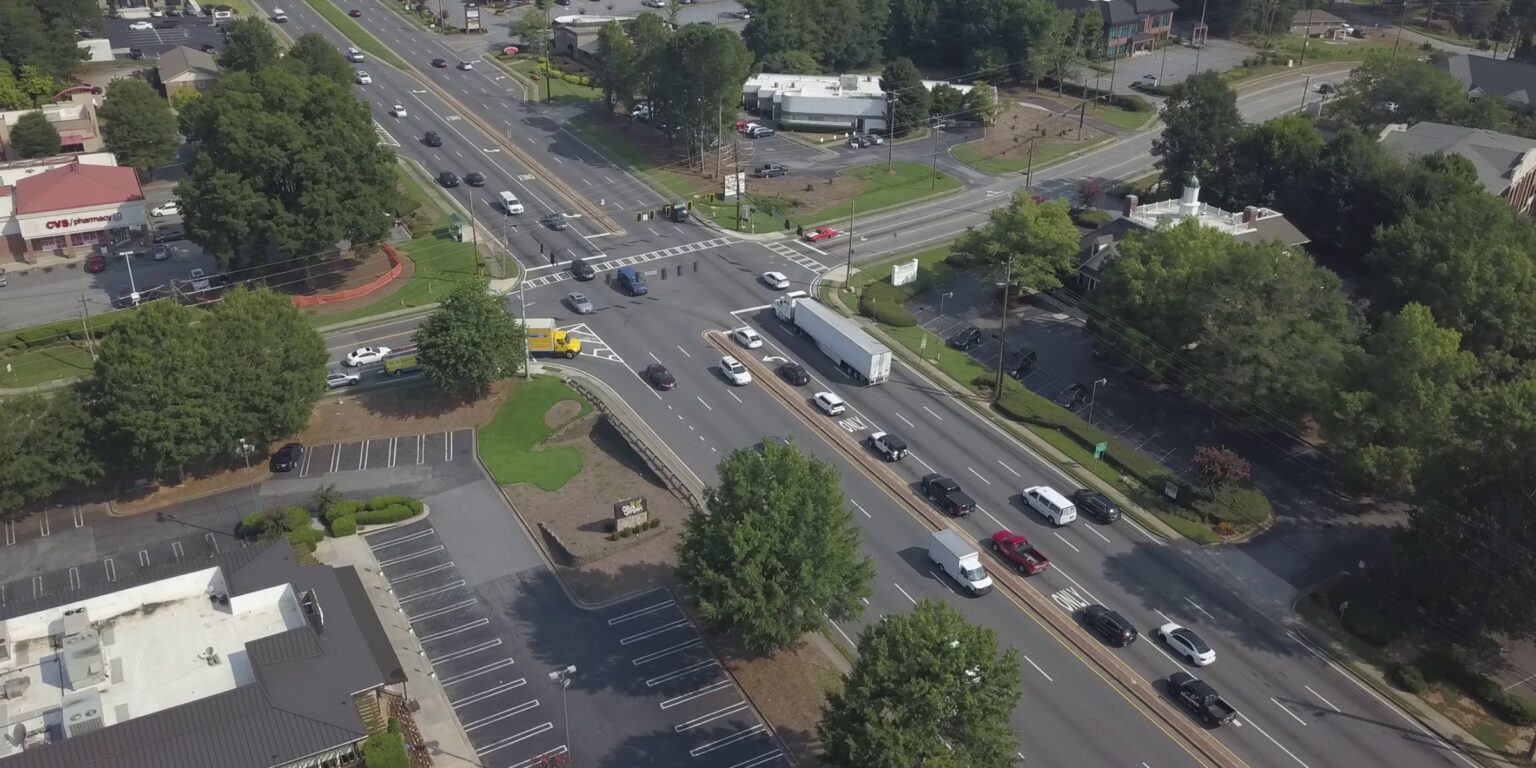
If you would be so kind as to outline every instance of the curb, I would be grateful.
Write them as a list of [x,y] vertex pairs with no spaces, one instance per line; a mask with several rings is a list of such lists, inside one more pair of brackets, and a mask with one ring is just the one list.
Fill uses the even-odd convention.
[[136,517],[162,509],[166,507],[181,504],[240,489],[242,487],[253,487],[272,478],[273,474],[268,471],[249,482],[214,488],[189,496],[184,497],[129,512],[120,512],[115,501],[110,499],[105,502],[109,517],[118,518],[127,518]]

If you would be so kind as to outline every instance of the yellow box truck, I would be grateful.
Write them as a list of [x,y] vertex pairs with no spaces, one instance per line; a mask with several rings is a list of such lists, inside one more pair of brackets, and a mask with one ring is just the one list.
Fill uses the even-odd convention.
[[556,328],[554,318],[531,318],[526,321],[525,330],[528,348],[531,353],[539,353],[563,356],[568,359],[573,358],[580,353],[582,344],[580,340],[569,335],[567,331]]

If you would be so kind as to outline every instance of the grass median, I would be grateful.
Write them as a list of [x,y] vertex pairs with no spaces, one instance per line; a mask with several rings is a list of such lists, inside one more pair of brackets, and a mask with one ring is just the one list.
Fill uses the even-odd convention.
[[1011,153],[1006,155],[988,154],[984,148],[973,143],[961,144],[951,150],[952,156],[957,160],[981,171],[996,174],[1039,171],[1057,162],[1076,152],[1085,151],[1111,141],[1109,136],[1095,142],[1079,146],[1069,144],[1047,143],[1035,150],[1032,159],[1026,154],[1021,156]]
[[401,58],[351,18],[338,6],[327,0],[305,0],[312,8],[335,27],[359,49],[401,70],[407,70],[408,66]]
[[[580,452],[571,446],[539,446],[560,428],[585,416],[593,410],[591,404],[557,377],[537,376],[517,384],[490,424],[480,429],[477,435],[477,445],[482,461],[499,486],[528,483],[548,492],[557,491],[581,471],[583,464]],[[576,402],[580,407],[576,413],[563,415],[553,427],[547,417],[556,405],[565,401]]]

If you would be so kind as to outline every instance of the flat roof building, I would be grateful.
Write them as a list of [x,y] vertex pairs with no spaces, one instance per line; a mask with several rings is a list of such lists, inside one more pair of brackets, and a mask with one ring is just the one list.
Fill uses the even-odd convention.
[[[783,127],[866,132],[885,130],[888,105],[878,75],[803,75],[763,73],[749,78],[743,85],[742,104],[747,110],[773,120]],[[924,85],[930,89],[942,84],[947,85],[966,94],[975,86],[924,80]]]
[[10,143],[10,133],[17,121],[28,113],[41,111],[47,121],[52,124],[60,135],[61,152],[99,152],[105,147],[96,114],[97,96],[87,91],[70,94],[66,101],[42,105],[36,109],[18,110],[0,112],[0,160],[17,159]]

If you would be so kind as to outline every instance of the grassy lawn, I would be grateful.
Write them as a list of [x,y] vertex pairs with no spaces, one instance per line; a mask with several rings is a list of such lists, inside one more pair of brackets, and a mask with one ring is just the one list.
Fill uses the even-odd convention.
[[580,412],[570,420],[586,416],[593,407],[559,378],[540,376],[520,383],[511,393],[492,421],[478,432],[478,448],[483,462],[500,486],[528,482],[548,492],[557,491],[582,470],[582,459],[578,450],[568,446],[538,447],[555,432],[546,422],[545,415],[556,403],[568,400],[580,403]]
[[471,243],[455,241],[441,231],[437,234],[417,238],[404,243],[397,243],[396,247],[413,261],[414,272],[401,288],[391,294],[372,303],[347,311],[329,314],[314,314],[310,316],[311,323],[319,327],[359,319],[390,311],[421,306],[439,301],[454,284],[476,275],[477,263],[474,248]]
[[91,356],[84,346],[69,345],[33,349],[22,352],[17,355],[0,358],[2,362],[10,367],[10,371],[0,370],[0,387],[7,388],[27,387],[61,379],[89,376],[93,368]]
[[414,173],[397,163],[395,169],[397,180],[397,190],[401,197],[402,209],[427,224],[426,229],[433,232],[444,223],[447,213],[438,201],[426,189]]
[[358,48],[376,58],[400,69],[407,69],[407,65],[401,58],[375,38],[354,21],[338,6],[328,0],[305,0],[313,8]]
[[[984,156],[982,149],[970,143],[955,146],[951,151],[954,158],[981,171],[996,174],[1001,173],[1024,172],[1031,167],[1031,162],[1027,155],[1023,157],[999,156]],[[1032,164],[1034,170],[1039,170],[1061,160],[1073,152],[1084,151],[1109,141],[1111,137],[1105,137],[1099,141],[1080,147],[1047,142],[1035,151]]]
[[1120,128],[1131,131],[1137,131],[1148,125],[1157,115],[1156,110],[1150,108],[1143,111],[1134,111],[1110,104],[1102,104],[1095,108],[1090,108],[1090,114]]
[[914,254],[903,254],[893,258],[887,258],[859,266],[852,282],[854,289],[859,290],[870,283],[879,280],[889,280],[895,264],[907,262],[915,258],[919,263],[918,277],[914,282],[894,288],[908,299],[932,287],[949,281],[953,275],[953,268],[943,261],[950,251],[949,245],[931,248]]
[[529,94],[533,100],[546,101],[546,88],[551,102],[574,101],[595,101],[603,99],[603,91],[599,88],[574,84],[558,78],[547,78],[535,69],[537,62],[534,58],[518,57],[509,61],[499,55],[489,55],[485,57],[499,66],[516,72],[533,82],[535,87],[529,89]]
[[843,177],[860,179],[864,184],[863,190],[857,197],[816,210],[794,213],[793,218],[811,223],[834,222],[846,219],[851,211],[866,213],[907,204],[918,199],[952,193],[960,189],[960,181],[941,172],[935,176],[930,166],[909,162],[894,162],[889,173],[884,162],[850,169]]

